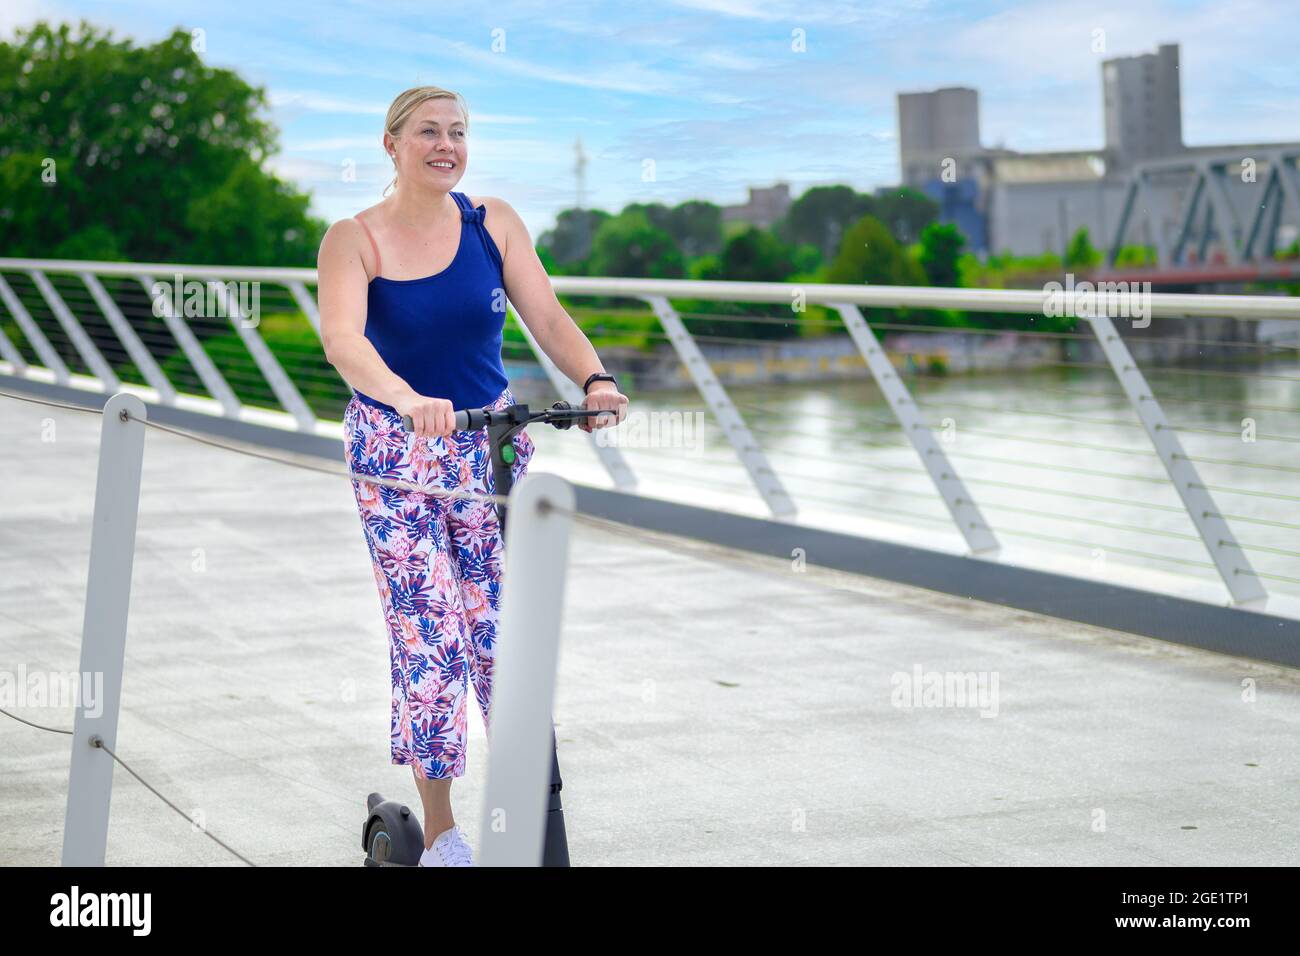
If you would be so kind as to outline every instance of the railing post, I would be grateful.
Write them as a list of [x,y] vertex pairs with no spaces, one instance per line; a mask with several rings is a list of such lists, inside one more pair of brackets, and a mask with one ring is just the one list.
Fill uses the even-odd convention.
[[[176,314],[170,296],[155,296],[155,286],[159,284],[152,275],[146,273],[138,277],[152,303],[156,314],[161,317],[212,398],[220,404],[226,417],[238,420],[240,416],[241,404],[230,386],[226,381],[181,315]],[[180,275],[175,279],[180,282]]]
[[868,369],[902,427],[903,433],[915,450],[972,554],[991,558],[1000,550],[1000,544],[947,456],[918,412],[916,404],[856,305],[840,304],[836,306]]
[[319,338],[321,334],[319,311],[318,304],[302,282],[298,281],[286,282],[286,286]]
[[[581,406],[585,398],[580,389],[570,381],[541,347],[526,324],[518,316],[518,310],[514,309],[517,324],[551,383],[562,399],[576,406]],[[616,487],[621,491],[631,493],[636,489],[637,479],[625,457],[617,447],[596,440],[597,432],[593,431],[589,435],[591,446]]]
[[175,388],[164,374],[151,353],[141,340],[98,278],[92,272],[81,272],[80,277],[135,365],[147,382],[158,393],[160,404],[175,405],[177,396]]
[[1246,605],[1267,599],[1267,592],[1199,475],[1198,471],[1183,449],[1175,428],[1171,426],[1141,371],[1107,315],[1079,313],[1090,323],[1102,350],[1139,418],[1203,543],[1236,605]]
[[39,270],[31,269],[28,274],[50,308],[56,319],[90,371],[97,377],[104,392],[120,390],[122,383],[110,365],[44,273]]
[[254,328],[245,324],[238,301],[229,285],[213,280],[208,283],[209,288],[225,297],[227,316],[276,397],[286,411],[296,420],[299,430],[311,434],[315,432],[317,419],[314,413],[284,370],[275,355]]
[[552,762],[552,714],[568,559],[568,545],[575,500],[572,485],[557,476],[539,473],[525,476],[510,492],[499,630],[501,635],[494,667],[494,683],[489,716],[489,760],[477,858],[480,866],[538,866],[542,860]]
[[72,378],[68,368],[4,277],[0,274],[0,298],[14,318],[23,334],[43,364],[53,374],[56,384],[67,385]]
[[62,853],[63,866],[103,866],[105,858],[114,764],[111,756],[91,742],[97,738],[115,750],[136,532],[143,453],[146,405],[138,396],[119,391],[104,405],[93,517],[79,675],[81,682],[102,676],[101,697],[88,705],[84,691],[80,693],[74,726]]
[[774,517],[790,519],[795,516],[796,507],[724,388],[713,373],[695,341],[665,296],[643,297],[651,306],[692,379],[710,408],[757,490]]

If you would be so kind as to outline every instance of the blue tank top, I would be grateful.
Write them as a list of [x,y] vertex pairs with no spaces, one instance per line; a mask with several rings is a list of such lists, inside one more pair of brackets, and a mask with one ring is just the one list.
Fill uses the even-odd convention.
[[[388,367],[421,395],[450,400],[454,409],[479,408],[493,403],[509,385],[502,361],[502,332],[505,320],[505,299],[501,254],[484,225],[486,208],[472,206],[466,195],[450,192],[461,211],[461,231],[456,255],[447,269],[430,276],[407,280],[387,279],[378,274],[369,282],[367,318],[364,333]],[[390,406],[353,389],[359,400],[379,408],[396,411]]]

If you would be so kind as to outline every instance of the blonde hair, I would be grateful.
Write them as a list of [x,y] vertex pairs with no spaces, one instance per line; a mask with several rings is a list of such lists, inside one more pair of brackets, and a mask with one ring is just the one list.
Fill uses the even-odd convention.
[[[394,138],[398,137],[401,131],[412,114],[421,104],[434,99],[453,99],[464,116],[467,132],[469,124],[469,111],[464,99],[459,93],[434,86],[421,86],[408,89],[399,94],[392,102],[388,110],[385,121],[385,131]],[[397,184],[396,166],[395,157],[390,157],[394,165],[395,174],[392,180],[384,190],[384,195]]]

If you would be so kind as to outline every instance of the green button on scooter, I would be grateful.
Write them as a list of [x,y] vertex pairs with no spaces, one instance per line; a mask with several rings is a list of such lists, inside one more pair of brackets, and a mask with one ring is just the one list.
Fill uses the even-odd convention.
[[513,444],[503,445],[501,449],[501,455],[502,461],[508,464],[513,463],[516,458],[516,450]]

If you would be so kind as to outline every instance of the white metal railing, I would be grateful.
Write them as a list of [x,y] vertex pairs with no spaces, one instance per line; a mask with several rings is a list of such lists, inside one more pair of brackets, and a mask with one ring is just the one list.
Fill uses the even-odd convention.
[[[648,304],[771,517],[790,520],[798,508],[743,416],[715,374],[669,298],[777,304],[799,311],[809,305],[824,305],[838,314],[972,555],[996,556],[1002,546],[953,462],[916,410],[917,404],[860,312],[861,307],[957,309],[972,312],[1043,314],[1050,304],[1057,314],[1077,315],[1090,327],[1235,605],[1255,607],[1267,596],[1262,583],[1111,319],[1135,315],[1173,319],[1228,316],[1240,320],[1300,320],[1300,297],[1152,294],[1124,286],[1099,297],[1082,288],[1040,291],[571,277],[552,278],[558,295],[635,298]],[[0,299],[55,382],[68,383],[72,374],[3,276],[5,272],[26,273],[106,394],[117,391],[121,383],[51,282],[48,274],[77,275],[163,404],[174,403],[177,390],[148,357],[96,277],[131,277],[151,291],[155,278],[197,280],[220,293],[222,283],[248,281],[284,285],[319,336],[319,314],[308,286],[318,281],[315,269],[101,262],[0,258]],[[277,399],[303,431],[315,428],[315,417],[259,332],[230,307],[225,312]],[[164,306],[161,317],[226,417],[239,417],[241,404],[183,319]],[[616,488],[632,491],[637,477],[619,448],[593,441],[593,448]],[[580,402],[579,389],[563,376],[520,322],[534,354],[562,399]],[[0,355],[20,377],[30,371],[16,346],[0,330]]]

